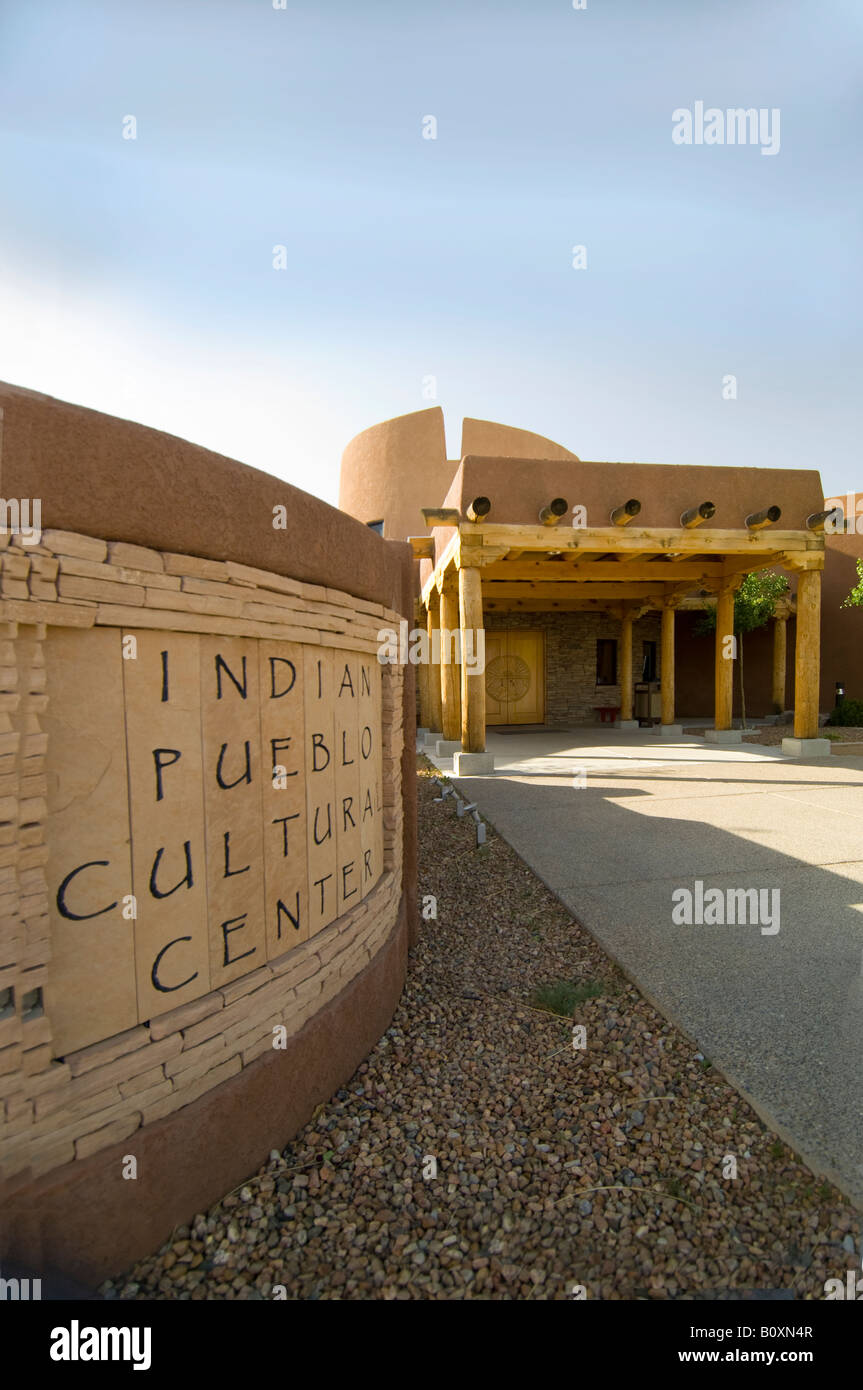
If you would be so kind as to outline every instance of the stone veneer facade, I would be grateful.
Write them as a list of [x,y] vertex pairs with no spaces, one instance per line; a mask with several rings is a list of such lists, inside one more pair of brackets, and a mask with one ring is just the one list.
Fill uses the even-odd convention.
[[306,941],[229,984],[136,1027],[58,1059],[52,1044],[50,1012],[22,1006],[39,998],[51,975],[46,872],[50,746],[39,722],[47,707],[44,646],[48,627],[127,627],[283,640],[376,654],[378,628],[399,625],[398,612],[342,592],[226,561],[204,559],[73,533],[45,530],[37,546],[24,546],[20,536],[0,535],[0,973],[0,1001],[14,993],[14,1005],[0,1013],[0,1186],[8,1196],[41,1176],[133,1138],[138,1130],[178,1111],[234,1077],[273,1048],[273,1028],[283,1024],[290,1039],[363,973],[392,935],[401,910],[403,891],[403,667],[382,667],[384,861],[382,875],[364,900]]
[[[598,721],[597,705],[620,705],[620,685],[596,686],[597,640],[607,638],[619,642],[620,626],[617,618],[605,612],[532,612],[520,613],[491,611],[485,614],[484,622],[487,630],[522,628],[542,630],[545,634],[546,682],[546,723],[551,729],[593,724]],[[641,679],[643,641],[656,642],[657,680],[659,676],[661,615],[650,611],[633,625],[633,675],[636,682]]]

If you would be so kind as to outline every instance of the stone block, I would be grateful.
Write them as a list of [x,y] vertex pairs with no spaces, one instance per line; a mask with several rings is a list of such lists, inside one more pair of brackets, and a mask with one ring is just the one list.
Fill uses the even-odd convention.
[[100,603],[117,603],[129,606],[143,605],[145,600],[145,589],[141,586],[68,575],[60,573],[57,584],[60,597],[78,600],[88,600]]
[[120,542],[108,542],[108,549],[109,560],[113,564],[130,567],[142,570],[161,572],[164,568],[161,554],[155,550],[137,545]]
[[787,756],[807,758],[812,758],[830,756],[832,745],[830,740],[822,738],[807,738],[785,737],[782,741],[782,752]]
[[105,561],[108,551],[107,542],[87,536],[55,530],[47,530],[42,533],[42,546],[55,554],[75,556],[85,559],[97,561]]
[[494,769],[494,755],[488,752],[477,753],[465,752],[456,752],[453,761],[453,775],[457,777],[489,775]]

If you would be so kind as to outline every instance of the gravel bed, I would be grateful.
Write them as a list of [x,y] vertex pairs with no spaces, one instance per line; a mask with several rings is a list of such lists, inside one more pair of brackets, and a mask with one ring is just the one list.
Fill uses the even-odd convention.
[[[859,1268],[859,1216],[837,1191],[804,1168],[685,1036],[654,1009],[490,826],[487,845],[476,849],[474,823],[457,819],[452,798],[436,805],[432,768],[420,761],[420,894],[437,897],[437,919],[425,921],[394,1023],[353,1077],[290,1143],[235,1192],[182,1228],[155,1254],[100,1290],[105,1297],[127,1299],[565,1299],[580,1285],[589,1299],[687,1299],[771,1296],[821,1299],[825,1280]],[[575,1006],[574,1021],[586,1028],[586,1048],[573,1048],[573,1021],[532,1007],[535,989],[561,979],[604,991]],[[736,1156],[737,1179],[722,1176],[724,1157]]]
[[[742,742],[759,744],[765,746],[780,746],[783,738],[793,736],[793,729],[791,725],[780,726],[770,725],[743,734]],[[819,737],[829,737],[831,741],[852,742],[863,741],[863,728],[855,727],[831,727],[819,729]],[[689,727],[682,730],[685,735],[699,735],[704,737],[704,727]]]

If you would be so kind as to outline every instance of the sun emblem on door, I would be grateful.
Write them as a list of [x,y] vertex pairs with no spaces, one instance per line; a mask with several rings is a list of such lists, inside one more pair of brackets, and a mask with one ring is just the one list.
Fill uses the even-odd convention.
[[531,674],[529,666],[520,656],[514,655],[497,656],[486,667],[486,691],[492,698],[501,703],[514,702],[522,698],[530,688]]

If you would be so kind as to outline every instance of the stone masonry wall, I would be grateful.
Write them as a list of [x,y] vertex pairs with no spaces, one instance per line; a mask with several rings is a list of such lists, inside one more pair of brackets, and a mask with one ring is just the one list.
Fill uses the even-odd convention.
[[[597,723],[596,705],[620,705],[620,686],[596,686],[596,641],[605,637],[619,642],[620,630],[618,619],[607,612],[573,612],[502,613],[487,612],[484,620],[487,631],[509,628],[542,629],[545,634],[546,660],[546,723],[551,729]],[[657,679],[659,675],[661,618],[659,612],[651,612],[639,619],[633,626],[633,675],[636,682],[640,680],[642,665],[642,642],[655,641],[657,645]]]
[[282,1024],[289,1038],[366,967],[387,940],[397,920],[402,894],[402,667],[382,667],[384,872],[362,902],[301,944],[237,980],[155,1019],[60,1058],[52,1046],[51,1021],[41,1001],[51,968],[46,865],[50,751],[39,721],[47,706],[44,647],[49,627],[130,627],[277,639],[376,654],[378,628],[398,625],[400,615],[379,604],[228,561],[207,560],[47,529],[36,546],[24,546],[20,535],[0,535],[0,1185],[9,1190],[125,1139],[139,1128],[180,1109],[234,1075],[273,1046],[273,1028]]

